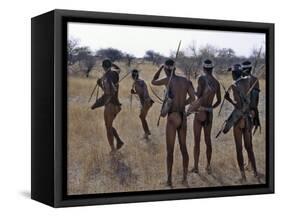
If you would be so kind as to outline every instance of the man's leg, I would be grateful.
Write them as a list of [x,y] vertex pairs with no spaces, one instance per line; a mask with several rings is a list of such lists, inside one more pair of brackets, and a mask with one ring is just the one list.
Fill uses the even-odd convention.
[[245,171],[244,170],[244,162],[242,150],[242,130],[239,126],[239,124],[237,124],[233,129],[234,137],[236,146],[237,158],[238,164],[242,178],[242,181],[246,181]]
[[112,128],[112,124],[114,119],[114,114],[112,113],[111,104],[109,104],[105,106],[104,113],[104,118],[107,134],[107,138],[112,152],[115,151],[114,142],[114,136]]
[[166,140],[167,158],[167,184],[168,186],[172,186],[172,175],[173,157],[174,147],[176,132],[177,127],[176,126],[176,118],[175,113],[173,113],[168,115],[166,127]]
[[198,167],[200,151],[200,144],[201,134],[202,126],[201,121],[197,119],[196,115],[195,115],[193,124],[194,140],[194,166],[192,170],[192,172],[197,173],[199,172]]
[[258,175],[256,165],[255,157],[252,144],[251,137],[251,131],[246,129],[245,130],[245,131],[243,135],[245,148],[247,152],[249,161],[250,161],[251,165],[251,166],[253,169],[254,174],[257,178]]
[[[112,129],[113,135],[115,138],[117,142],[116,146],[118,150],[119,149],[124,145],[124,143],[121,139],[116,129],[112,126]],[[114,114],[112,123],[114,121],[117,116],[117,115],[121,110],[121,106],[117,105],[112,105],[112,113]],[[112,124],[113,126],[113,123]]]
[[[249,170],[247,171],[253,170],[253,169],[249,155],[248,156],[248,161],[246,167],[245,165],[245,170]],[[251,133],[250,134],[250,138],[251,146],[253,146],[252,139],[253,138],[252,133]],[[252,132],[253,128],[252,127],[251,132]]]
[[207,163],[206,170],[209,175],[211,172],[211,166],[210,166],[212,154],[212,149],[211,136],[212,122],[213,121],[209,122],[207,126],[204,126],[204,136],[206,147],[206,151]]
[[186,145],[186,135],[187,131],[186,118],[184,118],[181,120],[185,123],[182,123],[180,129],[179,127],[177,131],[178,133],[178,139],[182,156],[183,164],[183,184],[188,184],[187,181],[187,174],[188,170],[189,158]]
[[147,105],[145,103],[141,110],[139,117],[141,120],[142,126],[146,136],[151,135],[146,119],[147,114],[150,107]]
[[124,143],[118,134],[116,129],[113,127],[112,128],[113,134],[115,138],[117,143],[116,142],[117,149],[120,149],[124,144]]

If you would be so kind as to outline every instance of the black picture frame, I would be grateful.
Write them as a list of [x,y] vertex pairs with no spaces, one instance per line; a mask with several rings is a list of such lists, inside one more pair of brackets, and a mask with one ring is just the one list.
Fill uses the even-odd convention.
[[[54,10],[42,15],[32,18],[31,40],[32,62],[31,66],[32,82],[32,119],[31,170],[32,174],[31,181],[31,198],[54,207],[60,207],[104,204],[138,202],[196,198],[231,196],[274,193],[274,24],[249,22],[214,20],[186,18],[140,15],[109,13],[63,10]],[[216,187],[184,189],[118,193],[83,195],[77,195],[67,196],[66,191],[66,148],[67,136],[66,132],[67,122],[67,88],[66,51],[67,47],[66,24],[70,22],[77,22],[115,24],[141,26],[150,26],[176,28],[187,28],[198,29],[266,33],[266,144],[266,184],[256,185]]]

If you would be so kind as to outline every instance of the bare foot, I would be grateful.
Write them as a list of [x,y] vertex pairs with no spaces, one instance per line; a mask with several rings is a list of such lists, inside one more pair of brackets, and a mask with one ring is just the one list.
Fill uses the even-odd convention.
[[166,187],[173,188],[172,181],[171,180],[167,180],[166,185]]
[[211,166],[209,164],[206,168],[207,175],[208,173],[209,175],[212,174]]
[[166,188],[173,188],[172,183],[172,182],[165,181],[161,181],[160,184],[160,185],[165,187]]
[[110,152],[110,155],[114,155],[116,153],[116,149],[112,149]]
[[258,172],[254,172],[254,175],[258,182],[261,183],[262,183],[261,180],[261,176]]
[[245,167],[246,172],[247,171],[251,171],[252,169],[252,167],[250,163],[248,163]]
[[194,173],[198,174],[199,172],[198,168],[195,168],[195,167],[190,171],[193,173]]
[[149,135],[151,134],[146,133],[145,135],[144,133],[143,139],[148,140],[149,140]]
[[244,172],[241,172],[241,177],[240,181],[243,185],[244,184],[247,182],[246,177]]
[[182,181],[182,185],[186,187],[190,187],[189,186],[187,179],[183,179]]
[[117,141],[117,150],[119,150],[124,144],[124,142],[120,140],[121,141]]

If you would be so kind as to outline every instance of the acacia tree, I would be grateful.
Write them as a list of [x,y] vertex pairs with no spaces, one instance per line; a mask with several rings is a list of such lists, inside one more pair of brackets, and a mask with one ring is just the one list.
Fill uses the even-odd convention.
[[81,68],[84,73],[85,71],[87,78],[89,75],[89,73],[94,65],[95,65],[95,59],[93,55],[93,53],[89,47],[85,46],[84,47],[80,47],[76,49],[76,60],[79,62],[80,70]]
[[101,49],[97,51],[96,50],[96,55],[103,58],[107,58],[114,62],[115,61],[116,61],[120,60],[124,58],[124,56],[123,52],[117,49],[111,48],[107,48],[105,49]]
[[78,47],[79,43],[78,39],[70,38],[67,42],[67,49],[68,61],[68,65],[73,65],[75,62],[76,50]]
[[195,78],[198,76],[198,72],[199,72],[202,60],[202,56],[198,54],[197,46],[196,45],[196,41],[192,41],[191,46],[190,44],[189,49],[191,54],[191,58],[190,56],[191,60],[190,73],[191,75],[191,71],[195,72],[193,73]]
[[145,53],[144,58],[145,60],[150,61],[151,61],[153,65],[160,65],[163,61],[165,57],[161,55],[161,54],[152,50],[147,50]]
[[200,48],[199,50],[199,54],[202,58],[203,59],[215,59],[217,53],[217,49],[213,46],[209,44],[206,44],[206,45]]
[[236,57],[235,52],[233,49],[229,48],[222,48],[217,50],[217,55],[215,59],[217,69],[217,71],[224,72],[225,72],[227,68],[228,68],[235,63],[238,62]]

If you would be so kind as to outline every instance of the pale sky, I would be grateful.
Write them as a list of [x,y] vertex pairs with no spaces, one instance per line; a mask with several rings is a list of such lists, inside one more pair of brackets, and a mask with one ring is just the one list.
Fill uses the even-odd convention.
[[262,44],[265,49],[265,34],[261,33],[252,33],[204,30],[180,29],[156,27],[144,27],[120,25],[102,24],[82,23],[70,22],[68,25],[68,38],[74,38],[79,40],[79,46],[89,46],[94,51],[99,49],[112,47],[131,54],[137,57],[143,57],[146,51],[151,49],[165,56],[169,56],[171,52],[176,50],[180,40],[182,40],[181,49],[183,52],[195,40],[197,48],[199,48],[207,44],[209,44],[218,48],[231,48],[235,51],[236,55],[248,57],[250,55],[253,48],[259,48]]

